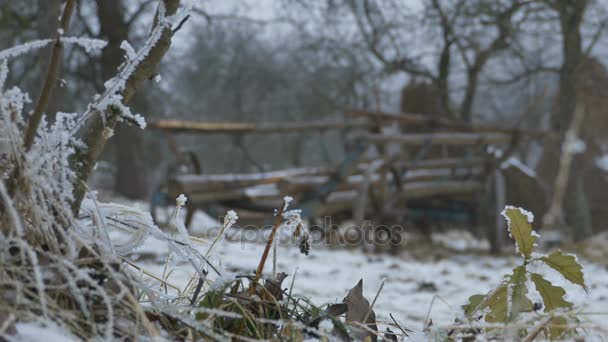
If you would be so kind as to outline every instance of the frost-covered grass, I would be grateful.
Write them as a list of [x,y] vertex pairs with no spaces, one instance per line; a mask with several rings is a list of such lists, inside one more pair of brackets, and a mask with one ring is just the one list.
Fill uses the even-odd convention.
[[[150,291],[136,280],[122,262],[121,255],[131,250],[149,234],[165,240],[169,249],[175,247],[175,254],[190,262],[193,269],[201,273],[205,259],[189,246],[156,230],[148,215],[123,206],[108,206],[97,202],[95,192],[88,192],[83,207],[81,202],[83,195],[88,171],[83,168],[94,165],[96,156],[92,151],[101,152],[102,148],[84,144],[98,133],[107,140],[113,127],[108,122],[107,112],[101,112],[110,106],[120,117],[142,123],[120,100],[128,82],[132,80],[163,34],[171,34],[173,26],[183,19],[185,7],[173,10],[173,15],[165,15],[164,1],[160,1],[153,32],[136,54],[137,58],[128,61],[107,84],[105,92],[89,104],[87,113],[55,113],[53,121],[44,115],[47,101],[57,80],[62,44],[78,44],[90,52],[104,46],[105,42],[87,38],[63,37],[75,1],[67,1],[54,39],[37,40],[0,51],[0,135],[3,139],[0,154],[0,340],[16,340],[65,338],[112,340],[116,338],[159,337],[160,331],[150,322],[137,297],[145,295],[154,303],[158,291]],[[13,59],[48,45],[53,45],[51,62],[40,98],[34,101],[16,85],[6,85],[9,64]],[[127,226],[134,233],[124,245],[114,244],[108,239],[108,230],[119,225]],[[80,131],[81,125],[91,115],[99,116],[98,130]]]

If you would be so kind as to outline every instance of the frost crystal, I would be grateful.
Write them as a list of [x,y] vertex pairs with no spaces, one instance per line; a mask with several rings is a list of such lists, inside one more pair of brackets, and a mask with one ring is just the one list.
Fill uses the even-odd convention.
[[228,229],[232,227],[236,222],[238,220],[238,216],[236,212],[232,210],[228,211],[224,219],[224,228],[222,229]]
[[283,213],[283,218],[286,220],[285,225],[289,230],[293,230],[297,228],[298,226],[302,224],[301,213],[301,209],[292,209],[294,210],[290,210]]
[[120,48],[125,51],[126,55],[128,61],[134,60],[137,56],[137,54],[133,47],[131,46],[129,42],[125,40],[126,41],[122,41]]
[[[0,61],[17,57],[33,50],[42,48],[54,42],[54,39],[43,39],[41,40],[35,40],[0,51]],[[83,47],[88,53],[103,48],[107,43],[102,40],[83,37],[61,37],[61,43],[67,43],[76,44]]]
[[157,24],[140,50],[131,54],[132,47],[127,47],[127,43],[120,46],[127,51],[127,55],[131,55],[118,74],[104,83],[105,91],[95,99],[96,102],[89,105],[89,109],[82,115],[77,124],[75,130],[79,129],[86,120],[91,116],[98,112],[105,113],[107,109],[110,105],[114,105],[120,112],[122,117],[135,122],[141,129],[145,128],[145,122],[141,116],[132,114],[128,108],[122,102],[122,95],[120,95],[125,88],[127,81],[161,38],[164,31],[171,28],[177,16],[165,17],[165,10],[163,2],[160,2],[157,15],[158,19]]
[[44,39],[42,40],[38,40],[32,41],[19,45],[0,51],[0,61],[3,60],[12,58],[17,57],[30,51],[35,49],[39,49],[49,44],[54,40],[50,39]]
[[147,124],[144,118],[144,117],[139,114],[133,114],[131,118],[133,119],[139,128],[144,129],[146,128]]
[[138,126],[139,128],[144,129],[146,128],[147,124],[144,118],[139,114],[133,114],[129,107],[125,106],[122,102],[122,95],[114,94],[103,99],[99,101],[97,107],[101,112],[105,112],[108,108],[112,106],[118,109],[121,115],[121,119],[126,120]]
[[285,196],[284,199],[283,198],[285,205],[284,203],[283,211],[286,211],[291,201],[293,201],[293,197],[289,196]]
[[187,199],[187,198],[184,194],[180,194],[176,199],[177,206],[181,207],[185,206]]
[[69,43],[74,44],[80,46],[85,49],[86,53],[90,53],[98,51],[104,48],[107,44],[107,42],[103,40],[91,38],[83,37],[62,37],[61,40],[62,43]]
[[501,213],[501,214],[507,221],[510,225],[510,220],[508,216],[506,215],[506,211],[510,209],[517,210],[519,210],[521,214],[527,217],[527,221],[531,224],[533,223],[534,219],[534,214],[531,212],[519,207],[511,206],[506,206],[502,212]]

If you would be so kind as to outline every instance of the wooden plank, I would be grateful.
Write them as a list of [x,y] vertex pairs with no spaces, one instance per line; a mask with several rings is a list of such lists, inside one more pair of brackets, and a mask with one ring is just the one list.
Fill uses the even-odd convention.
[[554,133],[548,131],[521,129],[488,124],[473,123],[473,124],[441,117],[438,117],[428,114],[394,113],[354,110],[345,113],[346,115],[354,117],[367,117],[383,121],[398,122],[405,125],[443,128],[457,131],[472,132],[498,132],[508,134],[520,134],[534,138],[542,138],[554,135]]
[[259,173],[235,174],[206,174],[201,175],[191,174],[179,175],[169,182],[173,192],[195,193],[200,192],[216,192],[262,184],[266,184],[275,183],[285,178],[299,176],[307,176],[324,175],[328,174],[332,171],[328,168],[314,167],[304,168],[289,169]]
[[402,169],[413,170],[436,169],[451,168],[469,168],[480,167],[484,165],[486,159],[477,157],[473,157],[471,158],[455,158],[435,159],[431,159],[416,161],[398,161],[394,163],[395,166]]
[[503,133],[469,133],[442,132],[438,133],[425,133],[403,134],[361,134],[357,138],[367,142],[388,144],[386,143],[396,143],[407,146],[420,146],[428,143],[437,144],[441,144],[459,146],[467,146],[481,144],[506,144],[510,142],[510,136]]
[[[402,204],[407,204],[407,200],[424,198],[436,196],[470,196],[476,193],[482,189],[481,183],[476,181],[429,181],[427,182],[420,182],[405,184],[402,192],[396,200]],[[331,193],[326,202],[314,211],[315,216],[331,215],[338,212],[351,211],[360,195],[358,190],[348,190],[346,191],[337,191]]]
[[441,181],[437,182],[433,181],[427,182],[419,182],[404,185],[403,190],[398,196],[400,201],[406,201],[411,199],[415,199],[434,196],[450,196],[457,195],[474,194],[482,189],[481,183],[477,181]]
[[174,197],[181,193],[187,194],[188,200],[194,203],[200,204],[205,203],[216,203],[237,200],[249,200],[253,201],[270,199],[271,201],[276,199],[279,204],[280,193],[276,185],[277,184],[260,184],[252,186],[239,188],[235,189],[211,192],[207,191],[176,191],[175,187],[170,190],[170,196]]
[[[481,172],[480,168],[470,168],[463,167],[452,169],[421,169],[408,171],[402,178],[402,182],[407,183],[445,179],[456,179],[479,175]],[[278,187],[282,195],[296,194],[316,188],[327,182],[328,176],[315,176],[313,177],[294,177],[286,178],[278,182]],[[336,189],[336,191],[352,190],[360,186],[365,179],[365,175],[353,175],[348,177],[347,181],[339,185]],[[381,181],[381,177],[380,173],[374,173],[369,175],[369,183],[374,186]],[[386,177],[389,182],[392,182],[393,177],[391,173],[386,173]]]
[[332,120],[325,120],[302,122],[280,123],[254,123],[232,122],[206,122],[162,119],[150,122],[147,127],[173,132],[184,133],[228,134],[263,133],[283,133],[303,131],[315,131],[333,129],[369,128],[375,125],[365,121],[350,121],[344,120],[340,121]]
[[[389,165],[399,169],[412,171],[417,170],[445,169],[462,168],[461,169],[483,167],[487,159],[476,157],[471,157],[469,158],[454,158],[432,159],[424,159],[416,161],[410,161],[400,160],[394,161]],[[375,159],[359,164],[358,170],[360,172],[364,172]]]

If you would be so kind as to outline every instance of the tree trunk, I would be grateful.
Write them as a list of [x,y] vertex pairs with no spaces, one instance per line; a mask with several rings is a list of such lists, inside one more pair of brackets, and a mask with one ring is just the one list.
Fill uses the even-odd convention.
[[[557,107],[552,118],[552,125],[554,130],[560,133],[563,137],[568,128],[573,117],[574,110],[577,104],[576,73],[584,58],[581,31],[581,25],[588,2],[587,0],[569,2],[564,1],[557,4],[560,17],[560,25],[562,34],[563,62],[560,72],[559,89],[559,95],[557,101]],[[586,198],[579,166],[577,161],[580,157],[575,157],[570,174],[567,188],[568,194],[565,198],[564,208],[566,221],[571,228],[570,236],[577,241],[590,237],[592,233],[591,213]]]
[[130,126],[122,125],[116,128],[116,134],[114,139],[116,158],[116,172],[115,177],[114,192],[132,199],[141,199],[147,197],[149,189],[147,179],[148,174],[144,162],[142,155],[143,151],[143,135],[140,128]]
[[[73,213],[77,214],[86,191],[86,186],[85,182],[89,177],[97,160],[102,152],[109,137],[108,132],[115,129],[120,113],[110,106],[103,114],[92,110],[76,134],[83,141],[84,149],[76,145],[75,152],[70,161],[71,166],[76,175],[73,185],[74,198],[72,204]],[[123,74],[122,77],[128,77],[124,87],[120,93],[125,104],[129,102],[142,84],[154,75],[159,64],[171,45],[174,32],[169,26],[156,26],[159,37],[155,44],[147,52],[147,56],[137,64],[134,71],[128,76]],[[166,8],[166,16],[171,17],[176,13],[180,5],[180,0],[163,0]],[[99,4],[105,3],[100,0]]]
[[[116,161],[116,170],[114,188],[114,192],[130,198],[144,198],[147,194],[148,189],[146,179],[146,172],[141,155],[143,148],[143,138],[141,129],[120,124],[115,130],[114,142]],[[120,0],[97,0],[97,7],[100,26],[100,37],[108,41],[108,45],[103,51],[101,56],[102,74],[102,80],[107,80],[115,75],[118,67],[124,60],[124,52],[120,48],[121,42],[128,39],[129,26],[125,18],[125,8]]]

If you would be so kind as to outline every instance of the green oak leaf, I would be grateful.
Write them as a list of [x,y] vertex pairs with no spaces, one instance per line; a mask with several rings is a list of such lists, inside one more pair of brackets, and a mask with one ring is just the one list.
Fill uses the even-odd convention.
[[[515,268],[508,280],[487,295],[475,295],[470,297],[468,304],[462,306],[465,313],[469,318],[476,312],[480,311],[486,308],[490,309],[486,315],[485,320],[493,323],[510,321],[516,317],[520,312],[532,310],[533,304],[527,296],[526,277],[526,269],[523,265]],[[511,298],[507,298],[510,294]]]
[[557,271],[561,274],[567,279],[571,282],[580,286],[587,291],[584,279],[584,275],[582,271],[582,266],[578,262],[575,256],[568,254],[563,253],[560,249],[540,259],[550,267]]
[[565,291],[562,287],[555,286],[550,282],[545,279],[539,274],[535,273],[531,273],[531,280],[535,285],[536,289],[540,294],[543,300],[544,306],[544,311],[547,312],[559,308],[570,308],[573,304],[569,302],[564,299]]
[[531,223],[528,220],[528,216],[524,210],[516,207],[507,206],[502,213],[505,218],[507,219],[508,229],[511,235],[514,239],[516,243],[518,253],[522,254],[523,258],[529,259],[534,248],[537,237],[537,235],[533,232]]
[[477,294],[477,295],[470,296],[467,304],[461,306],[466,316],[470,318],[471,315],[478,311],[478,307],[486,297],[486,295]]
[[484,307],[490,307],[490,312],[486,315],[485,320],[491,323],[501,323],[506,321],[507,315],[507,285],[503,284],[494,291],[487,300]]
[[511,300],[511,306],[509,315],[508,320],[510,321],[516,317],[520,312],[531,311],[533,306],[533,304],[527,296],[528,290],[526,286],[527,277],[526,276],[526,270],[525,266],[519,266],[514,269],[508,285],[510,288],[512,297]]

